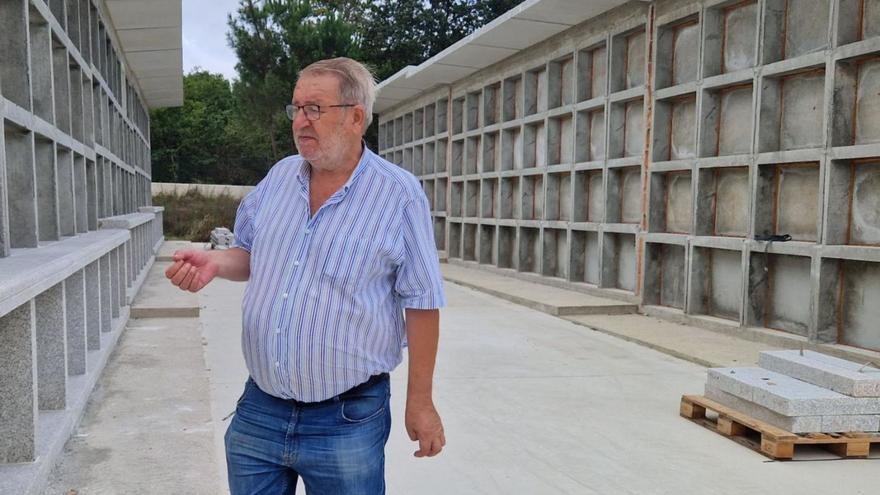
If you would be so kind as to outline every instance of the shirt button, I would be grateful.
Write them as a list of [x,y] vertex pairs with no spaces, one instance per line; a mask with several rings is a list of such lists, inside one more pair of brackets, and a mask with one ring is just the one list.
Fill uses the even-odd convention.
[[288,293],[283,293],[282,296],[283,299],[287,299],[288,297]]
[[307,234],[307,235],[311,233],[311,230],[309,229],[305,229],[305,234]]
[[294,266],[299,266],[300,262],[299,264],[299,261],[294,261]]
[[277,360],[275,363],[276,368],[277,367],[281,366],[280,365],[280,364]]
[[280,334],[280,328],[276,328],[275,330],[275,334]]

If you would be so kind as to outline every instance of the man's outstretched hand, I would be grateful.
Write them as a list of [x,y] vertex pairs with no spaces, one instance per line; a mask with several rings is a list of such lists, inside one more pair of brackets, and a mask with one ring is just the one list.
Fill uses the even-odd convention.
[[217,276],[219,269],[218,263],[212,259],[211,253],[200,250],[180,250],[175,252],[172,258],[174,262],[165,272],[166,277],[170,279],[171,283],[183,290],[197,293]]
[[414,453],[414,457],[432,457],[440,453],[446,442],[444,431],[440,417],[431,401],[408,400],[405,412],[405,423],[407,432],[411,440],[419,442],[419,449]]

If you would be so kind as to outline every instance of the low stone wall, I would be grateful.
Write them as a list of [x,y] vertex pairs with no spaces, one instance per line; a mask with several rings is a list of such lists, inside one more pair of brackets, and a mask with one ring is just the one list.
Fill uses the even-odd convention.
[[211,197],[218,196],[225,194],[237,199],[241,199],[255,187],[253,186],[219,185],[205,184],[159,183],[151,183],[153,197],[158,194],[172,194],[181,196],[192,190],[198,191],[202,195]]

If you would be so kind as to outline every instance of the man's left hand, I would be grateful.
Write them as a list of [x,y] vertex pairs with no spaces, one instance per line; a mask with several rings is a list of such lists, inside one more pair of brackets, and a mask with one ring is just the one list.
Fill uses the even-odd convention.
[[410,439],[419,442],[419,449],[414,453],[415,457],[432,457],[440,453],[446,442],[441,419],[432,402],[430,399],[422,401],[407,401],[405,416],[405,425]]

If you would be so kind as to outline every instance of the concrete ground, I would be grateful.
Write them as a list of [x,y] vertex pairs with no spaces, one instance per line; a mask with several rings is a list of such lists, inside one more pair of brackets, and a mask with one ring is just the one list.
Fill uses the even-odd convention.
[[[803,459],[816,462],[771,462],[761,455],[678,417],[680,395],[702,392],[706,368],[560,318],[448,282],[449,307],[442,312],[442,337],[436,372],[435,399],[446,428],[448,444],[442,455],[431,459],[414,459],[415,446],[407,437],[402,423],[406,372],[405,362],[392,376],[392,434],[386,449],[388,494],[704,494],[813,493],[866,494],[876,492],[878,454],[873,459],[818,462],[829,457],[807,452]],[[222,437],[246,376],[240,349],[239,302],[245,284],[217,281],[200,293],[201,317],[132,320],[94,396],[78,435],[68,443],[66,460],[56,472],[48,494],[112,494],[225,493]],[[747,361],[754,352],[754,343],[730,339],[721,358]],[[145,283],[161,288],[165,281],[153,276]],[[643,317],[632,326],[650,326],[651,319]],[[703,341],[705,347],[719,344],[712,339]],[[650,338],[661,339],[663,332],[654,332]]]

